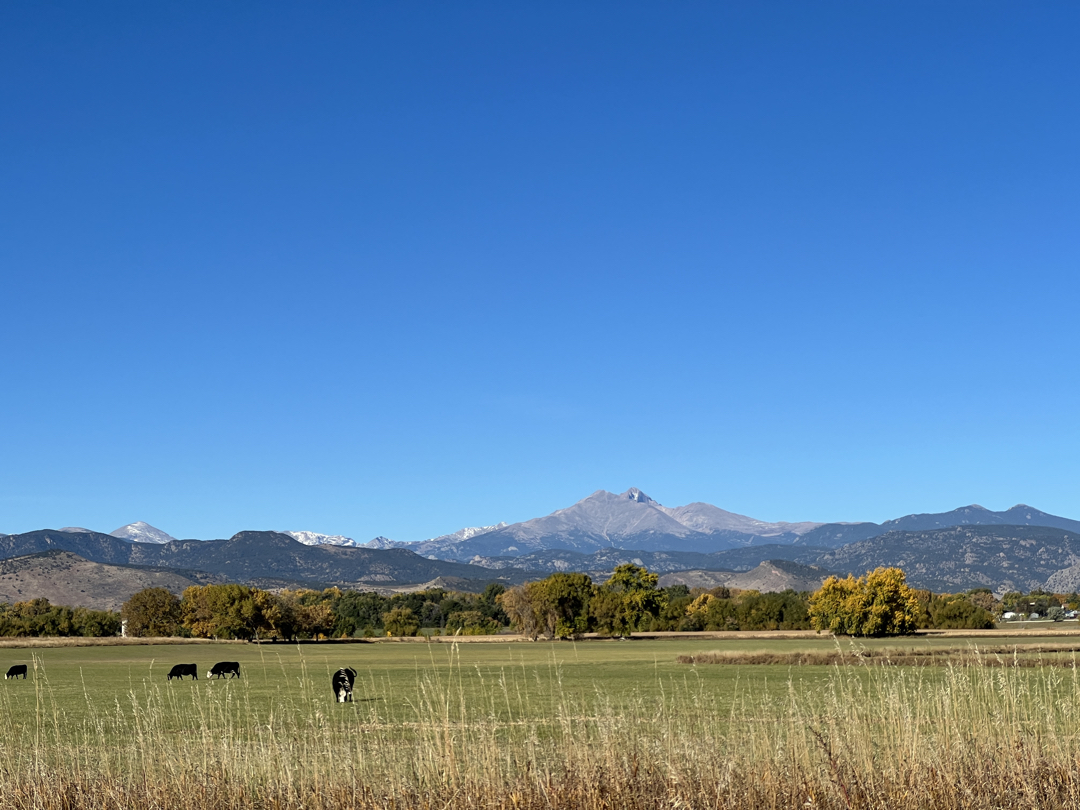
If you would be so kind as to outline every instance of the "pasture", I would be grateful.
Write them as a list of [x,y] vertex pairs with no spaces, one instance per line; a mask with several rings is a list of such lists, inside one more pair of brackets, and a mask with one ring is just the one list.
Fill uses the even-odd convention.
[[[874,667],[858,664],[859,649],[965,648],[969,640],[934,637],[857,643],[817,638],[672,639],[538,643],[207,644],[0,648],[0,667],[29,663],[30,679],[0,683],[0,808],[157,807],[539,807],[815,806],[966,807],[1029,806],[1077,805],[1080,787],[1076,776],[1080,683],[1069,652],[1043,655],[1056,665],[1025,668],[964,666]],[[852,654],[850,664],[823,666],[678,664],[676,657],[718,651],[786,653],[837,650]],[[331,674],[344,665],[358,670],[353,703],[337,704],[330,690]],[[205,674],[217,661],[239,661],[242,678],[208,681]],[[197,663],[200,680],[165,681],[175,663]],[[981,637],[977,644],[998,647],[1033,638]],[[1039,637],[1040,646],[1075,645],[1075,638]]]

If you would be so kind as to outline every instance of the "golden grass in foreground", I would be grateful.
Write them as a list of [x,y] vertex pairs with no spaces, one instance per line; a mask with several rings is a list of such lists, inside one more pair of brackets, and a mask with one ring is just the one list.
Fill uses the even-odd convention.
[[1058,808],[1080,806],[1078,728],[1080,684],[1076,669],[944,666],[940,668],[834,666],[824,689],[806,690],[796,670],[777,669],[787,687],[769,697],[749,690],[721,699],[687,668],[687,678],[665,682],[658,700],[608,693],[600,683],[591,693],[563,691],[555,709],[540,717],[529,711],[531,689],[560,689],[559,669],[508,669],[485,679],[484,698],[467,700],[462,667],[453,662],[416,671],[415,682],[397,685],[401,709],[379,701],[330,704],[322,677],[303,677],[287,697],[257,710],[244,704],[244,691],[227,682],[178,689],[148,680],[132,688],[125,703],[88,707],[75,722],[51,700],[46,677],[35,680],[37,713],[32,722],[18,723],[0,698],[0,808],[200,808],[492,808],[898,808]]

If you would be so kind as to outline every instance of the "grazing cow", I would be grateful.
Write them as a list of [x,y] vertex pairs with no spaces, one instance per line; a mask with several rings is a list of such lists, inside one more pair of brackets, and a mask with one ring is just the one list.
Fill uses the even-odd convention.
[[170,680],[175,677],[182,680],[186,676],[190,675],[193,679],[197,680],[197,664],[177,664],[172,667],[167,676],[167,679]]
[[340,668],[332,677],[332,688],[338,703],[343,703],[347,701],[352,701],[353,686],[357,672],[351,668]]
[[223,678],[227,674],[231,674],[231,677],[240,678],[240,666],[238,662],[219,662],[208,671],[207,676],[209,678],[219,677]]
[[12,665],[5,675],[5,679],[17,678],[21,675],[23,679],[27,678],[27,664]]

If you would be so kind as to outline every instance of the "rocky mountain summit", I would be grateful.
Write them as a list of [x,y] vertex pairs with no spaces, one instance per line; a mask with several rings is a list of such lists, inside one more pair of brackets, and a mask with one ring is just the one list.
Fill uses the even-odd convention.
[[[280,533],[290,536],[302,544],[310,546],[327,545],[345,547],[360,547],[361,545],[351,538],[340,535],[330,535],[307,531],[284,531]],[[370,547],[365,544],[364,547]]]
[[164,544],[171,542],[176,539],[165,532],[152,526],[145,522],[138,521],[119,528],[110,533],[111,536],[132,542]]
[[821,525],[816,523],[770,523],[723,510],[709,504],[695,503],[679,507],[664,507],[635,486],[620,494],[600,490],[567,508],[557,510],[549,515],[509,525],[501,525],[467,535],[449,535],[408,547],[425,556],[465,561],[475,557],[520,556],[543,550],[559,549],[590,553],[609,548],[649,551],[686,551],[706,553],[757,543],[793,543],[803,534]]

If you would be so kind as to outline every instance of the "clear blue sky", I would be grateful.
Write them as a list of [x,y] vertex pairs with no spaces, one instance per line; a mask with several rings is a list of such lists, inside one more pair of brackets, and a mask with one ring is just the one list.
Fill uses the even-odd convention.
[[0,532],[79,524],[105,531],[143,519],[179,537],[226,537],[243,528],[281,528],[416,540],[470,525],[528,519],[567,505],[598,489],[638,487],[671,506],[698,500],[768,520],[878,520],[976,502],[999,510],[1019,502],[1078,518],[1080,227],[1080,6],[1074,3],[915,2],[833,3],[4,3],[0,24]]

